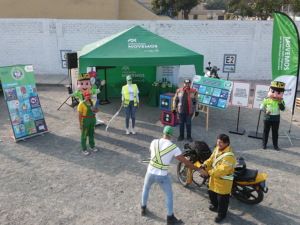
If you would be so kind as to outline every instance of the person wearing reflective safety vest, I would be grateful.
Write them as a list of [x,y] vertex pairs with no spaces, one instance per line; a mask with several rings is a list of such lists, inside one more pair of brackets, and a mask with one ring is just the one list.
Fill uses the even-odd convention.
[[138,88],[136,84],[132,84],[132,79],[131,75],[126,76],[127,84],[122,87],[122,105],[124,106],[126,117],[125,121],[126,123],[126,134],[128,135],[130,134],[129,129],[129,120],[131,116],[132,122],[132,127],[131,132],[132,134],[136,134],[135,129],[134,131],[135,123],[135,118],[136,110],[139,109],[139,98],[138,94],[139,92]]
[[[195,166],[188,160],[183,156],[180,150],[176,145],[172,143],[173,127],[169,126],[166,126],[163,131],[163,138],[154,140],[151,143],[149,151],[151,154],[151,159],[147,171],[145,178],[142,196],[141,214],[143,217],[146,213],[146,207],[150,189],[153,183],[157,183],[164,192],[166,196],[167,216],[167,224],[172,224],[181,223],[182,221],[174,216],[173,209],[173,195],[171,183],[168,174],[167,170],[169,169],[171,159],[175,156],[179,160],[189,167],[203,175],[207,175],[207,172],[200,168]],[[161,198],[160,194],[157,192],[156,198]]]
[[267,99],[266,97],[260,107],[264,114],[263,119],[264,123],[263,138],[262,149],[266,149],[266,148],[268,141],[269,133],[271,126],[272,128],[272,137],[274,149],[278,151],[279,150],[278,143],[278,133],[280,121],[280,111],[284,111],[285,109],[285,104],[283,98],[285,83],[277,81],[272,81],[269,90]]
[[226,216],[228,208],[230,194],[231,192],[233,181],[234,166],[236,162],[234,155],[230,146],[230,142],[229,137],[225,134],[220,134],[217,139],[217,145],[211,157],[202,164],[203,167],[211,167],[212,169],[208,171],[210,177],[209,186],[209,196],[211,203],[209,207],[210,210],[218,213],[218,215],[215,219],[215,222],[218,223],[222,221]]

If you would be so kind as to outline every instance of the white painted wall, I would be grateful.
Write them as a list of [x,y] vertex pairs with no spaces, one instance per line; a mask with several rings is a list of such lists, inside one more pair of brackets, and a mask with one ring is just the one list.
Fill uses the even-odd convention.
[[[237,54],[237,62],[236,73],[230,74],[230,78],[236,80],[271,80],[271,53],[272,43],[273,21],[171,21],[131,21],[109,20],[78,20],[56,19],[0,19],[0,66],[8,66],[16,64],[33,64],[35,74],[44,75],[67,75],[67,69],[62,69],[61,62],[60,50],[81,50],[83,46],[99,40],[132,27],[138,25],[174,42],[201,54],[205,56],[204,68],[209,61],[220,68],[219,74],[221,78],[226,78],[227,74],[222,74],[223,58],[224,54]],[[180,77],[192,77],[195,73],[193,66],[181,66],[180,73]],[[295,21],[299,31],[300,21]]]

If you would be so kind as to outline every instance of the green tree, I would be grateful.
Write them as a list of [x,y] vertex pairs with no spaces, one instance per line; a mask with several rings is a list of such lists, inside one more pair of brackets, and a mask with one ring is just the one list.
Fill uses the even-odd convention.
[[271,0],[227,0],[228,5],[231,13],[232,11],[235,15],[243,17],[247,16],[252,17],[256,16],[262,20],[266,20],[269,16],[273,16],[274,11],[281,11],[282,6],[287,4],[291,4],[294,8],[294,12],[300,12],[300,5],[299,0],[275,0],[277,1]]
[[201,0],[152,0],[151,3],[151,9],[155,11],[157,15],[164,15],[172,17],[176,17],[182,11],[183,11],[185,20],[189,20],[188,15],[193,8],[198,5],[203,1]]
[[206,5],[205,6],[206,9],[209,10],[225,10],[227,8],[227,4],[225,0],[208,0]]

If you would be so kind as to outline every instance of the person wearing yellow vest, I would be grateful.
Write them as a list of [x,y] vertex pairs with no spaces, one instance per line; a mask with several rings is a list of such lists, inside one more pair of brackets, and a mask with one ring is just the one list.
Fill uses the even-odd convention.
[[272,81],[269,90],[267,99],[266,97],[260,107],[264,114],[263,119],[264,123],[263,138],[262,149],[266,149],[266,148],[268,141],[269,133],[271,126],[272,128],[272,135],[273,145],[275,150],[279,151],[278,142],[278,133],[280,121],[280,111],[284,111],[285,109],[285,104],[283,98],[285,83],[277,81]]
[[234,168],[236,161],[234,155],[230,146],[230,141],[229,137],[225,134],[220,134],[217,139],[217,145],[211,157],[202,164],[202,167],[211,167],[213,168],[207,172],[210,177],[209,184],[209,191],[208,191],[211,204],[208,209],[219,214],[215,218],[215,222],[218,223],[222,221],[226,216],[228,208],[230,194],[232,189]]
[[99,110],[93,106],[96,102],[89,100],[92,96],[92,94],[87,90],[83,92],[83,94],[84,100],[79,104],[78,109],[79,121],[81,133],[81,142],[82,150],[83,154],[88,155],[89,155],[86,144],[87,136],[89,136],[89,144],[91,148],[92,151],[97,152],[98,150],[99,149],[95,148],[94,133],[94,129],[96,124],[95,112],[96,114]]
[[132,124],[131,134],[136,134],[135,129],[134,131],[135,123],[135,118],[136,110],[139,109],[139,98],[138,94],[139,92],[138,88],[136,84],[132,84],[132,78],[129,74],[126,78],[127,84],[122,87],[122,105],[124,106],[126,117],[125,121],[126,123],[126,133],[127,135],[130,134],[129,129],[129,120],[131,116]]
[[163,131],[163,138],[159,139],[156,139],[151,142],[149,151],[151,155],[150,161],[145,178],[142,196],[141,214],[143,217],[146,213],[146,207],[150,189],[153,183],[157,183],[164,192],[166,196],[167,216],[167,224],[177,224],[183,222],[174,216],[173,209],[173,195],[172,188],[170,180],[168,176],[168,169],[172,158],[175,157],[182,162],[187,166],[192,169],[197,171],[204,176],[208,173],[206,171],[200,168],[195,166],[188,160],[183,156],[180,150],[176,145],[172,143],[173,127],[169,126],[166,126]]

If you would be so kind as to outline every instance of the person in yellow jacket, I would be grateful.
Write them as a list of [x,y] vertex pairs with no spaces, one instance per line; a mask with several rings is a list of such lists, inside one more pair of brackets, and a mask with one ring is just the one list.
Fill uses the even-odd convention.
[[130,134],[129,129],[129,120],[131,116],[132,122],[132,128],[131,130],[132,134],[136,134],[135,129],[134,131],[135,123],[135,118],[136,110],[139,109],[139,98],[138,94],[139,92],[138,88],[136,84],[132,84],[132,79],[131,75],[129,75],[126,77],[127,85],[122,86],[122,105],[124,106],[126,117],[125,121],[126,123],[126,133],[127,135]]
[[218,223],[222,221],[226,216],[228,208],[230,194],[232,189],[233,180],[234,166],[236,162],[234,155],[230,146],[230,141],[229,137],[225,134],[220,134],[217,139],[217,145],[211,157],[202,164],[202,167],[211,167],[213,168],[207,172],[210,177],[209,186],[209,191],[208,191],[211,204],[209,207],[210,210],[219,214],[215,218],[215,222]]

